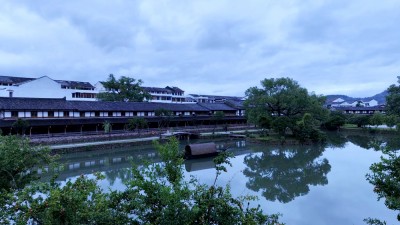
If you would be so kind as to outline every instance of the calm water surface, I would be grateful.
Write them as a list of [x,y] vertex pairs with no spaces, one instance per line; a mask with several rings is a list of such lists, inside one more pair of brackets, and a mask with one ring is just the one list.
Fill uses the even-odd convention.
[[[396,220],[396,213],[386,208],[383,201],[377,201],[377,195],[372,191],[373,187],[365,178],[371,164],[380,160],[381,153],[370,148],[371,144],[387,141],[375,136],[359,136],[351,135],[331,136],[329,147],[315,146],[269,146],[234,140],[219,140],[215,142],[223,147],[228,147],[236,156],[231,161],[233,166],[228,168],[228,172],[219,177],[218,183],[222,185],[229,183],[234,195],[255,195],[259,197],[258,202],[266,213],[282,213],[281,221],[287,224],[305,225],[316,224],[364,224],[363,219],[369,217],[386,220],[390,224],[399,224]],[[96,171],[102,171],[107,178],[99,183],[104,190],[124,188],[124,181],[130,178],[129,173],[124,169],[130,167],[132,161],[139,164],[142,159],[148,160],[159,161],[157,154],[151,146],[142,146],[123,149],[117,149],[68,154],[62,156],[60,162],[64,165],[64,169],[60,174],[59,181],[75,178],[81,174],[91,174]],[[215,171],[212,159],[202,159],[185,162],[186,175],[192,175],[198,178],[202,183],[213,184]]]

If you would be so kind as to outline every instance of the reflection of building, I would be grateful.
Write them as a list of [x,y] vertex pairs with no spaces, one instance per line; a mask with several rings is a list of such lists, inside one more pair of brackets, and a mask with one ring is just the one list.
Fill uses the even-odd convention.
[[[152,147],[147,147],[145,148],[135,148],[135,152],[130,149],[122,149],[110,151],[96,151],[92,154],[87,155],[87,152],[80,152],[72,154],[68,154],[64,156],[57,162],[59,166],[53,171],[59,173],[56,180],[62,180],[83,174],[90,174],[94,171],[99,172],[107,172],[130,168],[132,163],[139,164],[143,163],[144,161],[159,162],[161,161],[156,150]],[[40,169],[38,173],[43,173],[42,177],[49,179],[52,174],[45,173]],[[49,170],[47,166],[45,168],[46,173]]]

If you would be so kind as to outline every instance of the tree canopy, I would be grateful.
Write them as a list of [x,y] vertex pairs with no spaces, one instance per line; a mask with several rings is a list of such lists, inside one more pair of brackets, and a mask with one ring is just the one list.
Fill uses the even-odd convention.
[[[286,134],[286,127],[294,131],[298,121],[301,121],[305,113],[309,113],[313,121],[309,121],[313,124],[317,124],[326,119],[329,111],[323,107],[325,101],[325,97],[307,93],[307,89],[303,88],[295,81],[289,78],[272,78],[270,79],[265,79],[261,81],[262,88],[252,87],[247,90],[246,93],[247,100],[245,101],[246,113],[249,121],[258,125],[264,120],[263,124],[271,124],[273,129],[282,135]],[[265,120],[270,120],[272,123],[265,123]]]
[[139,80],[130,77],[122,76],[117,80],[111,73],[106,81],[101,82],[104,87],[106,91],[97,94],[97,99],[103,101],[119,101],[142,102],[147,99],[150,99],[151,96],[141,87],[143,81],[139,79]]
[[387,90],[388,94],[386,97],[386,105],[387,113],[395,115],[400,116],[400,76],[397,76],[398,80],[398,85],[393,84],[390,86],[389,86]]
[[253,206],[250,202],[256,200],[256,197],[248,196],[233,197],[228,186],[217,186],[217,180],[222,171],[226,171],[225,165],[229,164],[228,153],[222,153],[214,159],[216,166],[216,173],[213,185],[204,185],[194,178],[185,179],[182,154],[179,148],[179,143],[174,137],[163,145],[155,141],[155,146],[162,161],[157,163],[148,162],[143,165],[135,166],[125,172],[130,179],[125,181],[126,189],[121,191],[103,190],[97,182],[105,177],[99,173],[95,173],[95,179],[82,175],[74,181],[69,181],[64,184],[60,184],[53,179],[49,182],[40,182],[30,183],[26,187],[15,192],[0,193],[0,224],[6,224],[272,224],[278,224],[278,215],[274,214],[270,215],[264,214],[259,206]]

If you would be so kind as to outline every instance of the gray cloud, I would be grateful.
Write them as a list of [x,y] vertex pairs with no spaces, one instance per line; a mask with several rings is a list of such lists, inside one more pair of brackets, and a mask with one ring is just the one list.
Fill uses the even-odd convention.
[[258,85],[260,80],[271,77],[287,76],[296,80],[304,87],[319,94],[329,94],[338,93],[359,96],[368,96],[382,91],[396,80],[400,66],[400,32],[396,22],[400,20],[400,2],[393,0],[377,1],[299,1],[269,1],[253,0],[244,2],[238,1],[186,1],[172,0],[157,1],[145,0],[104,2],[94,1],[17,1],[5,0],[0,7],[0,74],[20,76],[36,76],[47,75],[55,79],[72,79],[89,81],[93,83],[106,78],[108,74],[127,75],[142,79],[149,86],[161,86],[170,85],[179,86],[189,93],[243,95],[247,88]]

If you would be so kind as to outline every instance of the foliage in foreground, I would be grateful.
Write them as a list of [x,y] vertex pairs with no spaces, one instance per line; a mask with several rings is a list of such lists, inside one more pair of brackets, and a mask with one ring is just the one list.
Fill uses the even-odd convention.
[[82,175],[73,182],[69,181],[63,186],[53,181],[49,183],[32,183],[24,189],[8,195],[12,199],[4,205],[6,216],[0,219],[0,223],[6,223],[12,220],[19,224],[277,224],[278,215],[267,215],[263,213],[259,206],[253,208],[250,204],[256,197],[247,196],[235,198],[230,192],[229,186],[223,187],[216,186],[216,182],[221,172],[226,170],[225,165],[229,163],[228,156],[223,154],[215,159],[217,173],[214,184],[210,186],[199,183],[196,179],[185,180],[183,172],[183,163],[177,139],[172,139],[164,145],[154,143],[162,159],[161,163],[152,164],[148,163],[143,166],[136,166],[129,170],[133,178],[127,182],[127,188],[123,191],[113,191],[105,192],[98,186],[97,181],[104,178],[97,173],[95,180]]
[[[372,164],[370,168],[372,173],[366,175],[368,181],[375,186],[373,191],[378,194],[378,199],[384,198],[386,207],[392,210],[398,211],[397,220],[400,221],[400,161],[400,157],[396,151],[391,150],[383,149],[384,156],[381,157],[381,161],[377,163]],[[383,224],[387,224],[384,222],[382,222],[377,219],[372,219],[370,218],[365,220],[367,223],[376,225]]]
[[28,139],[20,136],[6,135],[8,136],[0,136],[0,191],[9,191],[13,189],[20,189],[33,180],[38,179],[37,173],[35,172],[37,167],[48,164],[52,161],[52,157],[49,155],[50,149],[43,147],[31,147]]

